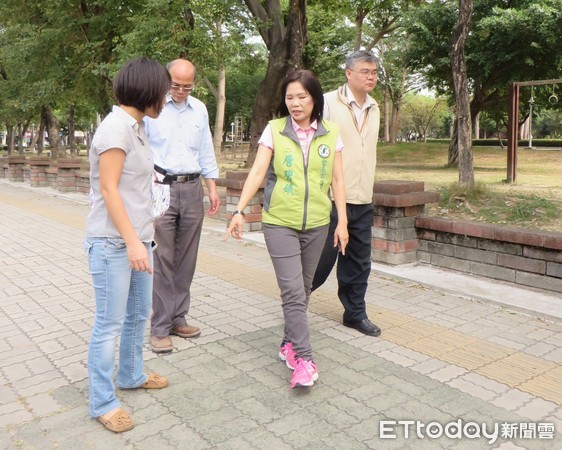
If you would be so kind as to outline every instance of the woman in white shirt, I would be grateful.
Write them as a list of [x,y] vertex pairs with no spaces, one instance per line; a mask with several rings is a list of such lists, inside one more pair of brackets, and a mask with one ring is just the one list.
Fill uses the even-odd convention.
[[342,158],[341,152],[343,148],[337,125],[322,119],[324,100],[320,84],[311,72],[306,70],[298,70],[289,73],[281,85],[281,96],[277,112],[280,118],[271,121],[263,132],[255,161],[245,183],[237,208],[233,213],[225,238],[230,234],[236,238],[242,237],[244,209],[265,180],[262,220],[265,240],[273,264],[281,294],[282,305],[285,322],[285,330],[278,355],[292,371],[291,388],[296,387],[312,386],[318,378],[318,369],[313,358],[307,318],[307,310],[313,277],[327,236],[332,204],[329,194],[331,188],[338,215],[338,224],[335,231],[333,244],[344,254],[348,238]]

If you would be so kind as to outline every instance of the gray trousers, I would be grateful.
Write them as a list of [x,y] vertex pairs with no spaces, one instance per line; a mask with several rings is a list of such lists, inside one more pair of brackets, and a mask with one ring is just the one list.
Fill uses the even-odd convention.
[[328,230],[328,225],[302,232],[284,227],[273,226],[264,224],[263,228],[266,245],[273,264],[281,296],[283,313],[285,322],[284,340],[291,342],[297,356],[305,360],[313,360],[307,316],[307,311],[311,290],[312,282],[326,238]]
[[168,336],[172,327],[187,325],[186,316],[189,310],[190,302],[190,287],[194,276],[204,215],[203,197],[204,193],[200,178],[190,182],[181,183],[173,182],[170,187],[170,207],[164,215],[156,220],[155,239],[158,245],[154,253],[153,312],[151,323],[151,336]]

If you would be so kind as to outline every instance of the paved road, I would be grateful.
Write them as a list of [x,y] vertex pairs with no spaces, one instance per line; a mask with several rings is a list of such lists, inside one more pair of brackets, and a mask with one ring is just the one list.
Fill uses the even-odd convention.
[[463,449],[550,449],[562,447],[562,323],[541,319],[390,276],[372,273],[367,301],[369,316],[384,329],[381,338],[366,337],[340,324],[342,308],[335,294],[335,278],[313,295],[310,310],[312,343],[321,376],[312,389],[289,391],[290,371],[276,358],[283,323],[276,281],[265,248],[248,242],[223,241],[210,225],[203,234],[198,268],[193,288],[192,323],[203,328],[202,337],[190,341],[174,337],[175,352],[159,358],[150,352],[146,338],[146,366],[170,377],[170,388],[155,392],[122,391],[118,394],[138,425],[131,432],[113,435],[88,417],[86,357],[94,304],[90,278],[81,246],[87,209],[85,197],[78,194],[60,198],[45,194],[46,190],[34,190],[0,181],[0,449],[92,448],[169,449],[326,449],[448,448]]

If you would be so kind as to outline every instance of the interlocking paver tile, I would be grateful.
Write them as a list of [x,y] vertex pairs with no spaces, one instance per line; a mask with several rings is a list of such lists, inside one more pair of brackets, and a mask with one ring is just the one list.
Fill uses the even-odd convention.
[[410,367],[416,364],[416,361],[394,351],[395,349],[391,350],[386,350],[378,353],[379,356],[387,360],[404,367]]
[[490,403],[505,409],[509,411],[514,411],[520,408],[524,405],[530,402],[533,398],[533,396],[526,392],[524,392],[518,389],[511,389],[506,393],[502,394],[491,401]]
[[439,360],[433,359],[429,359],[418,363],[410,367],[413,371],[414,370],[419,373],[426,375],[435,372],[449,366],[444,362]]
[[544,421],[557,409],[558,405],[554,403],[544,400],[540,398],[535,398],[514,412],[519,415],[530,419],[535,422]]
[[538,375],[544,374],[555,367],[555,364],[535,357],[531,355],[526,355],[521,353],[517,353],[507,356],[500,360],[491,362],[487,365],[479,368],[478,372],[484,375],[501,382],[503,381],[512,386],[516,386]]
[[44,416],[58,411],[62,408],[53,397],[48,393],[45,393],[34,396],[26,398],[26,402],[36,416]]
[[362,443],[356,439],[346,431],[344,432],[337,432],[321,438],[322,445],[326,448],[335,449],[351,448],[359,450],[368,448],[367,444]]
[[472,372],[461,375],[459,378],[465,380],[483,388],[489,391],[495,392],[497,394],[503,394],[509,390],[509,386],[495,381],[481,375],[477,373]]
[[413,342],[417,342],[420,338],[410,334],[405,330],[399,326],[394,326],[387,328],[385,328],[384,324],[379,322],[380,326],[384,333],[383,338],[401,346],[405,346]]
[[481,386],[478,386],[460,377],[447,382],[447,384],[452,387],[461,391],[469,394],[477,398],[481,399],[485,401],[489,401],[497,396],[495,392],[486,389]]
[[245,434],[245,440],[254,445],[256,449],[261,449],[270,448],[278,450],[292,450],[295,448],[293,446],[274,435],[268,430],[261,428],[249,430]]
[[[557,348],[549,352],[544,355],[544,358],[550,361],[554,362],[558,364],[562,364],[562,348],[558,347]],[[554,342],[554,340],[551,341]],[[552,344],[555,345],[557,344]]]
[[447,362],[470,370],[474,370],[491,363],[495,361],[495,357],[491,355],[487,355],[469,348],[457,348],[441,355],[440,359]]
[[556,346],[542,342],[538,342],[538,343],[528,346],[524,348],[524,352],[540,358],[550,359],[550,355],[556,350]]
[[[40,193],[0,189],[0,286],[0,355],[0,447],[36,448],[40,441],[53,448],[185,448],[297,448],[417,448],[490,448],[485,439],[464,440],[379,439],[379,422],[390,417],[442,422],[457,417],[489,422],[499,420],[515,423],[541,418],[559,425],[562,421],[562,400],[557,396],[562,343],[562,327],[434,290],[412,283],[372,274],[367,299],[368,316],[384,330],[377,339],[342,326],[342,311],[334,274],[311,296],[310,319],[313,350],[321,375],[314,388],[289,391],[290,372],[276,355],[284,327],[279,292],[269,257],[263,247],[235,241],[222,242],[222,234],[204,231],[192,295],[191,323],[204,329],[201,338],[189,340],[174,337],[175,352],[161,357],[151,353],[147,336],[144,355],[147,368],[169,376],[171,387],[158,392],[117,391],[125,408],[131,412],[138,427],[122,436],[106,432],[97,422],[88,418],[87,347],[93,316],[94,304],[90,278],[81,246],[86,206],[41,196],[40,206],[32,200]],[[509,441],[525,448],[548,448],[541,442],[517,439]],[[18,252],[13,240],[24,243],[22,251]],[[25,240],[18,235],[25,220]],[[39,382],[38,375],[53,375]],[[510,388],[518,380],[517,389]]]
[[534,395],[542,397],[544,399],[552,401],[559,405],[562,405],[562,393],[561,378],[555,379],[547,376],[547,374],[540,375],[526,382],[522,383],[518,386],[521,389]]

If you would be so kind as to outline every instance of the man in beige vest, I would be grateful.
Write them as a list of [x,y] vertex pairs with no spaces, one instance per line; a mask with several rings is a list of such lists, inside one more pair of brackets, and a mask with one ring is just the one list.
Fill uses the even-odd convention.
[[377,103],[370,95],[378,81],[380,62],[372,53],[365,51],[356,51],[346,59],[345,74],[348,82],[336,90],[325,94],[324,118],[337,123],[340,127],[340,134],[344,144],[343,157],[347,210],[349,241],[345,255],[339,253],[334,244],[333,232],[337,223],[337,213],[335,207],[332,208],[330,228],[326,243],[315,276],[312,288],[316,289],[325,282],[337,260],[338,295],[344,307],[343,324],[371,336],[379,336],[381,332],[380,328],[369,320],[366,312],[365,297],[371,265],[371,230],[373,215],[373,205],[372,201],[375,176],[377,144],[380,120],[380,111]]

